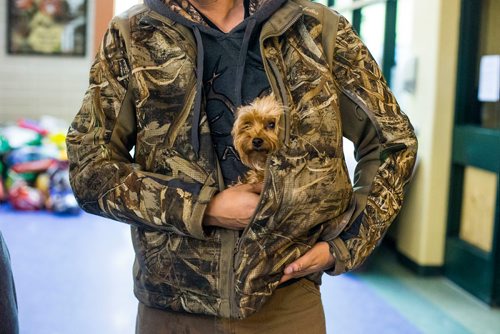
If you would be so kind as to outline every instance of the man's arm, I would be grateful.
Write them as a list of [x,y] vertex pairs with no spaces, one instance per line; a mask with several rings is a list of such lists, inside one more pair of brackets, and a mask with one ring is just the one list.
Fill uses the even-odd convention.
[[202,222],[207,205],[217,190],[210,181],[210,177],[201,175],[202,182],[190,182],[164,175],[142,171],[139,165],[134,164],[129,152],[135,144],[136,136],[135,108],[130,86],[130,71],[126,45],[121,32],[127,30],[125,19],[115,19],[107,31],[90,73],[90,85],[85,95],[82,107],[76,116],[69,130],[67,140],[71,182],[76,197],[82,208],[91,213],[124,222],[152,229],[165,230],[198,238],[205,238]]
[[345,18],[340,17],[333,63],[333,71],[339,90],[341,105],[341,113],[344,135],[354,143],[357,163],[354,179],[354,209],[345,229],[338,237],[328,232],[334,231],[336,222],[326,226],[322,239],[328,242],[333,250],[335,261],[334,269],[328,272],[336,275],[353,269],[362,264],[380,242],[401,208],[406,184],[410,181],[416,159],[417,143],[413,128],[405,114],[401,111],[378,66],[368,50],[354,31],[350,23]]
[[[410,180],[416,158],[417,142],[413,129],[407,117],[401,111],[378,66],[366,47],[352,29],[351,25],[345,18],[340,17],[334,52],[333,73],[339,89],[340,107],[344,136],[354,142],[357,164],[354,179],[354,196],[351,208],[342,216],[324,224],[324,229],[320,241],[301,257],[286,267],[281,282],[296,277],[302,277],[312,273],[324,270],[329,274],[336,275],[352,270],[362,264],[380,242],[392,222],[401,208],[405,186]],[[338,235],[338,224],[345,225],[344,230]]]

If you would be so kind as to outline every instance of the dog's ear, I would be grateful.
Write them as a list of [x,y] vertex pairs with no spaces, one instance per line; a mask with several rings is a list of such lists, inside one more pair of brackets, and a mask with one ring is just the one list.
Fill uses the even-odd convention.
[[277,119],[281,118],[284,112],[284,106],[275,98],[273,94],[272,94],[267,97],[266,98],[268,113],[273,117]]

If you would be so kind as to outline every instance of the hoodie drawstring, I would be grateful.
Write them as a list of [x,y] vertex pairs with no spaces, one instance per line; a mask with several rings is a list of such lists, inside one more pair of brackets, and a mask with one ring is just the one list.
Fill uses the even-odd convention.
[[[191,133],[192,145],[197,158],[199,156],[200,144],[200,136],[199,131],[201,115],[201,107],[203,83],[204,61],[204,51],[201,33],[197,25],[192,25],[192,27],[197,46],[196,90],[196,94]],[[256,25],[256,19],[251,18],[246,26],[241,48],[238,57],[237,68],[235,78],[235,95],[236,99],[235,104],[237,106],[241,105],[242,101],[242,94],[243,78],[249,44],[250,42],[251,36]]]
[[245,29],[244,37],[243,37],[241,49],[238,58],[238,64],[236,73],[235,78],[235,84],[236,82],[235,88],[236,106],[240,106],[242,103],[242,94],[243,78],[247,56],[248,49],[250,41],[251,35],[255,27],[256,23],[255,18],[250,18]]
[[193,25],[193,30],[196,41],[197,47],[197,51],[196,86],[196,93],[192,126],[191,132],[192,140],[192,145],[197,158],[199,156],[200,144],[199,131],[201,115],[202,90],[203,86],[203,77],[204,57],[204,53],[202,39],[200,32],[197,26]]

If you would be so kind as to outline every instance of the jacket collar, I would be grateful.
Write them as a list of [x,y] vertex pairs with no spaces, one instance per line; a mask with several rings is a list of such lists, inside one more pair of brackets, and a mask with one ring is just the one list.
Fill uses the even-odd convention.
[[[305,8],[293,0],[288,0],[270,17],[266,21],[263,26],[261,34],[261,40],[270,36],[280,36],[297,18],[301,16]],[[177,30],[182,33],[184,37],[194,44],[196,43],[190,29],[181,24],[177,24],[175,21],[157,13],[151,9],[147,15],[155,20],[148,23],[155,25],[155,21],[159,21],[173,27]]]
[[289,0],[272,15],[264,24],[261,33],[261,40],[271,36],[278,36],[284,33],[303,13],[303,7],[294,1],[293,0]]

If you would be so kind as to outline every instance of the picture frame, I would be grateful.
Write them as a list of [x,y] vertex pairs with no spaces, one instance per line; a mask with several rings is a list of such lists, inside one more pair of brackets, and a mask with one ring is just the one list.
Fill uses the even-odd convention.
[[7,0],[7,7],[7,50],[9,55],[35,55],[58,56],[85,56],[87,46],[88,0]]

